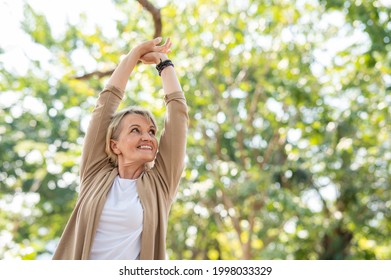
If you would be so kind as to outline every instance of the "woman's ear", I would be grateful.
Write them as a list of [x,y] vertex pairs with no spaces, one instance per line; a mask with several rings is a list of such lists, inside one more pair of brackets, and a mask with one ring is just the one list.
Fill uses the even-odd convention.
[[115,140],[111,139],[110,142],[110,146],[112,151],[117,155],[119,155],[121,152],[118,147],[117,143],[119,143]]

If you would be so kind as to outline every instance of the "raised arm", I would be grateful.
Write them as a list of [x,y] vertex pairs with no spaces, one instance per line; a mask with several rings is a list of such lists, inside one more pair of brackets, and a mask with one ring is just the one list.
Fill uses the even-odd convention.
[[[160,138],[159,149],[155,162],[155,170],[165,184],[165,192],[170,201],[175,197],[179,183],[184,167],[188,121],[188,111],[185,97],[173,66],[168,66],[161,71],[161,76],[165,95],[164,99],[167,107],[164,125],[164,130]],[[149,53],[141,57],[141,61],[147,64],[157,64],[168,59],[167,54],[157,53]]]
[[80,178],[82,182],[90,176],[94,174],[103,168],[110,167],[105,150],[105,139],[107,130],[112,116],[117,109],[123,97],[124,92],[128,79],[141,56],[151,52],[163,53],[168,52],[170,43],[163,44],[162,46],[157,46],[161,42],[161,38],[157,38],[140,44],[135,47],[122,59],[110,78],[107,85],[99,95],[96,105],[93,111],[84,142],[81,161]]

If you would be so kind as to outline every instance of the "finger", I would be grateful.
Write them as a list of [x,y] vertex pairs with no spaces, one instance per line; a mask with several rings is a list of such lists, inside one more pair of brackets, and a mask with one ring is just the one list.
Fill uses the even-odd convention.
[[[166,41],[160,45],[156,47],[161,47],[162,48],[166,47],[167,43],[167,38]],[[162,41],[163,40],[159,41],[162,42]]]
[[154,51],[159,52],[167,52],[165,51],[169,48],[167,46],[163,45],[161,46],[156,46],[154,49]]
[[171,41],[170,37],[168,37],[164,45],[169,47],[171,45]]
[[164,48],[162,51],[166,52],[166,53],[171,51],[170,49],[172,45],[172,42],[168,39],[169,40],[165,43]]
[[153,40],[154,44],[157,45],[162,41],[162,37],[158,37],[154,39]]

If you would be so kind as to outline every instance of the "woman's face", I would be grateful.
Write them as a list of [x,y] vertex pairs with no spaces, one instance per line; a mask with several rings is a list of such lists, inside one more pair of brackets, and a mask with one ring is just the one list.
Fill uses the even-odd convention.
[[139,164],[141,165],[154,160],[158,149],[158,142],[156,136],[156,128],[151,121],[150,121],[143,116],[138,114],[128,114],[121,120],[120,129],[121,129],[118,140],[111,140],[111,147],[113,152],[117,154],[120,163],[125,165],[130,164]]

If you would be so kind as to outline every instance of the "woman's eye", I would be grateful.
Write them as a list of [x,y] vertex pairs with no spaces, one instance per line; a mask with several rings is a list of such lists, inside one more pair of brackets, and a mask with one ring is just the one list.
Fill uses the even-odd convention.
[[157,134],[156,133],[155,130],[150,130],[150,134],[153,135]]
[[138,128],[134,128],[130,131],[132,132],[136,132],[139,133],[139,129]]

